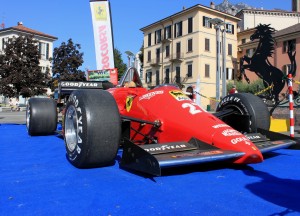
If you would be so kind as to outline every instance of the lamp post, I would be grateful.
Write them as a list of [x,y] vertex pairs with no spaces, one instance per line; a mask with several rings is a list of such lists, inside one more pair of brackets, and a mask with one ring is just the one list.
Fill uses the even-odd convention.
[[127,53],[128,61],[128,68],[131,67],[131,57],[135,58],[133,57],[135,57],[133,53],[130,51],[125,51],[126,55]]
[[[218,18],[215,18],[208,21],[213,25],[216,30],[216,71],[216,100],[219,101],[220,99],[220,38],[221,26],[225,25],[224,21]],[[226,77],[224,74],[224,64],[226,68],[225,61],[224,55],[225,57],[225,44],[224,40],[225,36],[223,36],[223,74],[222,79],[223,93],[223,97],[227,94],[223,92],[225,88],[225,90],[226,92],[226,88],[223,87],[227,85],[226,84]],[[223,34],[223,31],[222,32]],[[225,85],[224,84],[225,82]]]
[[[134,54],[130,51],[125,51],[126,55],[127,53],[128,61],[128,67],[127,65],[128,69],[131,67],[131,58],[132,56],[134,59]],[[132,79],[132,75],[130,72],[129,79],[131,80]]]

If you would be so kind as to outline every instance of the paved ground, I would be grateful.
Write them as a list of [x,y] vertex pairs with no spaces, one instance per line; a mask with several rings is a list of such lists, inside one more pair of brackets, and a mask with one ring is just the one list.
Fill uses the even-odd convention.
[[0,112],[0,123],[4,123],[17,124],[25,124],[26,122],[26,112],[24,111],[14,111],[12,112]]

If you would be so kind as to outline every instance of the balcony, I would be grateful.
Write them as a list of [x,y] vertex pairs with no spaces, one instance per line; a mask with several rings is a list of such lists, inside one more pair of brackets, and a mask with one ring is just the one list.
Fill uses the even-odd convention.
[[157,67],[161,65],[161,61],[160,58],[154,58],[156,59],[152,59],[150,62],[150,65],[153,67]]
[[173,53],[170,57],[170,61],[176,63],[181,63],[183,61],[184,55],[183,53],[179,52],[177,53]]
[[164,38],[163,40],[162,38],[162,43],[166,44],[167,43],[171,43],[172,41],[172,39],[170,38]]

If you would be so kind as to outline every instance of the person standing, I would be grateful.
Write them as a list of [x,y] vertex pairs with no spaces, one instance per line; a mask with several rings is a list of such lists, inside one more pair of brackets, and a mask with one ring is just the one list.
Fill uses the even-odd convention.
[[238,92],[236,88],[236,85],[233,85],[229,92],[229,94],[239,93]]

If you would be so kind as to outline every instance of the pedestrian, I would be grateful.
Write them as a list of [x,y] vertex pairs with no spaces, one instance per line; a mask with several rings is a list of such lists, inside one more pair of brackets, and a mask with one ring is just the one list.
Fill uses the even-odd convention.
[[19,100],[17,98],[16,103],[16,111],[20,111],[19,104]]
[[13,103],[11,98],[9,101],[9,106],[12,113],[13,110]]
[[187,96],[192,100],[194,99],[194,94],[193,96],[194,93],[193,88],[194,87],[190,86],[188,88],[187,86],[186,92]]
[[236,85],[232,85],[232,87],[229,92],[229,94],[239,93],[238,92],[236,88]]

